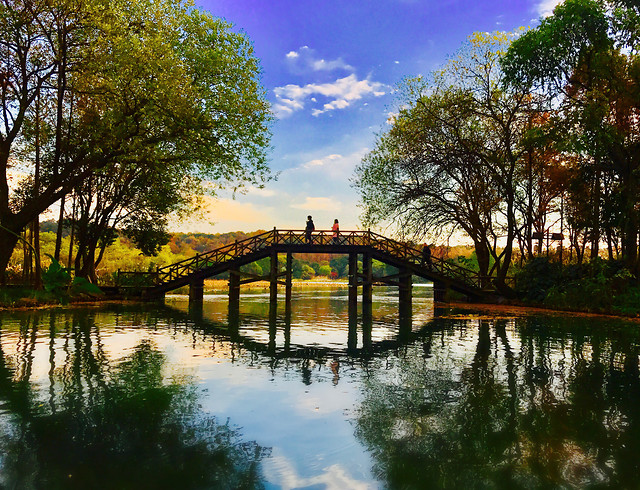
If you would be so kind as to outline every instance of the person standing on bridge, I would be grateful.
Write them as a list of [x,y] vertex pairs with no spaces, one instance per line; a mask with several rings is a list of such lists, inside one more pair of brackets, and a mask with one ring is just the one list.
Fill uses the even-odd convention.
[[428,268],[430,270],[432,269],[431,250],[428,244],[424,243],[426,244],[423,244],[422,256],[421,265]]
[[333,243],[337,245],[338,243],[339,245],[339,224],[338,219],[335,219],[332,227],[333,235]]
[[309,244],[313,243],[312,242],[312,233],[315,229],[315,226],[312,219],[312,216],[308,215],[306,225],[305,232],[306,242]]

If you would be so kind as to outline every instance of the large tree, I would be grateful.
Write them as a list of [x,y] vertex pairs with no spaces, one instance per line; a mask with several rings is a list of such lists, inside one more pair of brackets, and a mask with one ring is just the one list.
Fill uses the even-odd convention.
[[[2,130],[0,138],[0,273],[4,271],[21,229],[56,201],[97,173],[108,179],[111,167],[120,165],[147,166],[162,170],[170,181],[185,176],[237,185],[248,182],[259,184],[267,177],[266,152],[269,142],[270,110],[259,82],[259,65],[246,36],[231,32],[230,25],[192,7],[185,2],[138,0],[106,2],[83,0],[71,3],[61,0],[5,0],[0,7],[0,48],[3,52],[1,74]],[[16,208],[11,208],[7,170],[12,165],[28,178],[34,173],[33,154],[41,150],[41,184]],[[45,101],[50,110],[45,114],[50,137],[36,145],[25,137],[29,114],[37,100]]]
[[[556,134],[563,140],[566,153],[581,163],[574,176],[581,181],[585,176],[591,181],[589,205],[584,207],[586,214],[581,220],[590,231],[592,253],[596,253],[603,228],[609,243],[614,232],[611,218],[616,216],[618,233],[621,238],[623,255],[630,268],[637,268],[640,191],[640,70],[638,27],[640,7],[633,1],[567,0],[554,10],[553,15],[543,20],[538,27],[527,32],[513,43],[503,61],[503,68],[511,85],[545,95],[551,108],[558,114]],[[579,192],[572,198],[577,203],[585,200],[583,185],[569,186]]]
[[419,78],[405,82],[401,109],[390,130],[380,137],[374,150],[367,155],[356,171],[355,185],[361,191],[365,222],[396,219],[403,229],[417,235],[462,229],[474,242],[482,275],[493,275],[499,287],[504,287],[506,275],[511,262],[517,226],[516,200],[518,169],[525,150],[521,143],[528,126],[533,100],[526,92],[504,90],[499,61],[510,40],[509,33],[473,34],[466,48],[428,83]]

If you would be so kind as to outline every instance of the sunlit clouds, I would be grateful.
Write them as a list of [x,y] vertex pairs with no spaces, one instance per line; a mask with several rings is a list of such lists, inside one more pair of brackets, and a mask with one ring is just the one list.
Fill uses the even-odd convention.
[[[371,97],[380,97],[390,92],[390,88],[383,83],[374,81],[368,78],[360,79],[356,73],[356,69],[341,57],[333,59],[327,59],[317,56],[316,51],[304,45],[296,51],[290,51],[285,56],[285,62],[290,73],[305,78],[311,82],[304,84],[291,83],[273,88],[273,93],[275,97],[273,108],[277,117],[282,118],[289,116],[308,107],[312,116],[317,116],[332,111],[350,108],[357,101]],[[334,73],[335,79],[326,80],[328,73]]]
[[292,84],[274,88],[276,102],[273,107],[276,115],[281,118],[286,117],[297,111],[304,109],[307,102],[311,102],[315,106],[310,109],[313,117],[330,111],[348,108],[355,102],[367,97],[379,97],[388,93],[388,87],[384,84],[366,79],[360,81],[355,73],[328,83],[310,83],[303,86]]

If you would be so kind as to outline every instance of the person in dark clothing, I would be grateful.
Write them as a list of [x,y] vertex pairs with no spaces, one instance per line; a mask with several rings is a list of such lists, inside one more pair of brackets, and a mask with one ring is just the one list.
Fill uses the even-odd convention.
[[432,267],[431,254],[430,246],[425,243],[423,246],[422,253],[422,259],[421,264],[429,269],[433,268]]
[[305,231],[306,243],[311,244],[312,242],[312,233],[315,229],[315,226],[312,219],[312,216],[309,215],[307,219]]

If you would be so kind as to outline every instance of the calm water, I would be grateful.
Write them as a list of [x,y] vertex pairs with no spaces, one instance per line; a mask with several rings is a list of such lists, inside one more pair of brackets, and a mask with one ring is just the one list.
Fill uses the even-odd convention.
[[0,313],[0,488],[304,488],[308,489],[427,488],[640,488],[640,324],[622,320],[567,315],[481,314],[451,310],[434,311],[428,288],[415,288],[413,325],[410,329],[398,328],[396,290],[375,289],[372,325],[349,324],[346,291],[308,291],[294,293],[291,318],[285,317],[282,303],[276,316],[268,313],[268,293],[242,295],[240,317],[229,320],[225,295],[206,296],[203,312],[189,312],[186,297],[168,297],[165,305],[123,306]]

